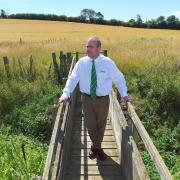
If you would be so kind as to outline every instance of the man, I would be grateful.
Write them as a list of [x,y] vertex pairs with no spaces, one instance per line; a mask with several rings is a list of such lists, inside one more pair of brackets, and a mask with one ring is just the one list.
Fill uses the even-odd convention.
[[65,105],[70,95],[73,91],[79,81],[80,90],[82,94],[82,106],[84,114],[85,120],[87,124],[88,133],[92,142],[92,144],[89,153],[89,158],[93,159],[97,157],[100,160],[105,160],[107,156],[106,155],[101,147],[101,143],[103,139],[107,118],[109,106],[109,95],[112,89],[112,82],[115,82],[118,90],[123,98],[125,102],[131,101],[131,100],[127,93],[127,89],[126,82],[123,75],[112,60],[110,58],[100,54],[101,48],[101,41],[96,37],[90,37],[87,42],[87,55],[79,60],[76,64],[63,90],[63,93],[59,100],[59,103],[63,103]]

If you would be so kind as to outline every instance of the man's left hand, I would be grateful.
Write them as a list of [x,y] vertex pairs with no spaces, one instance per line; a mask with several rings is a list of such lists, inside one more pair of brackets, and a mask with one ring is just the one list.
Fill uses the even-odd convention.
[[134,103],[131,97],[129,96],[124,96],[123,99],[125,103],[129,102],[133,104],[134,104]]

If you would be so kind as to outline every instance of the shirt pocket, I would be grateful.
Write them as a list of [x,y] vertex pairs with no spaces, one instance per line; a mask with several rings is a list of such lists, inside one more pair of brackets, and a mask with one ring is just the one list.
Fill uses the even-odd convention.
[[106,82],[108,75],[106,71],[99,71],[98,74],[99,84],[102,85],[105,83],[106,83]]

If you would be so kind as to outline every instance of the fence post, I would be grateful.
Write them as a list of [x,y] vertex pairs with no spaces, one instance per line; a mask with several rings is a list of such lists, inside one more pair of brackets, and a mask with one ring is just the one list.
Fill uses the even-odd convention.
[[65,77],[66,77],[68,73],[67,70],[66,56],[64,53],[61,58],[61,61],[63,73],[62,72],[64,78]]
[[61,83],[60,82],[59,70],[58,65],[56,59],[56,54],[54,51],[52,54],[53,64],[54,70],[54,74],[56,77],[57,83]]
[[3,58],[5,69],[7,76],[7,78],[10,78],[10,72],[9,61],[7,56],[4,56]]
[[63,70],[63,62],[62,61],[63,51],[60,51],[59,62],[60,66],[59,70],[60,80],[60,84],[62,84]]
[[107,50],[103,50],[103,52],[104,56],[108,56]]
[[76,52],[76,63],[78,61],[79,57],[79,52]]
[[20,71],[20,74],[22,78],[24,77],[24,73],[23,68],[22,68],[20,59],[18,57],[18,63]]
[[72,59],[71,54],[69,51],[67,54],[67,70],[69,71],[71,64]]

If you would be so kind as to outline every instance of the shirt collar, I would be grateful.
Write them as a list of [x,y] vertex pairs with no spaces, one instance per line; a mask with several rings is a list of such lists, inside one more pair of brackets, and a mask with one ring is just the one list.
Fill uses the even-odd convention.
[[[95,59],[94,60],[94,61],[95,61],[99,60],[102,56],[102,54],[98,54],[100,55]],[[93,61],[92,57],[91,59],[89,56],[89,60],[92,61]]]

